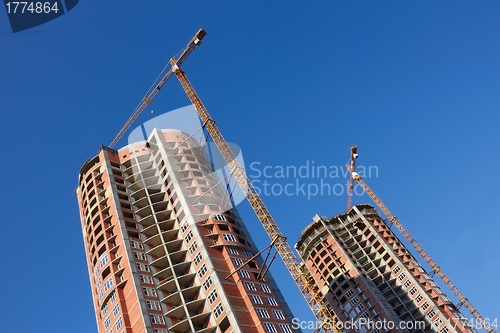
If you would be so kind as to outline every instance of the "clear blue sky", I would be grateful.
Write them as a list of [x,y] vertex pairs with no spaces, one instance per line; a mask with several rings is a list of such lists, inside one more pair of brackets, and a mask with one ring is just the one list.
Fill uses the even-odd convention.
[[[4,262],[1,276],[0,303],[1,332],[97,333],[76,199],[73,193],[82,162],[96,154],[101,143],[109,144],[170,57],[177,53],[201,26],[209,33],[202,44],[182,66],[227,140],[240,145],[247,165],[259,161],[261,166],[301,166],[314,161],[315,165],[341,166],[348,160],[350,145],[359,145],[359,165],[378,167],[378,177],[366,178],[367,182],[484,316],[498,318],[500,260],[498,243],[500,195],[498,191],[500,80],[500,2],[496,1],[176,1],[81,1],[71,12],[49,23],[12,35],[5,11],[0,10],[0,96],[2,157],[0,203],[4,233],[0,247]],[[314,214],[333,216],[345,210],[346,196],[319,195],[309,198],[299,195],[263,195],[264,201],[293,245]],[[282,263],[277,261],[271,269],[295,315],[307,321],[313,317]],[[156,114],[188,105],[189,101],[176,80],[171,80],[152,103]],[[237,206],[259,247],[266,247],[268,239],[247,203]],[[267,181],[283,186],[297,180],[272,178]],[[354,198],[355,203],[372,203],[367,195]],[[152,114],[145,112],[140,120],[148,121]],[[299,179],[312,184],[320,179]],[[343,182],[338,179],[327,179],[331,184]]]

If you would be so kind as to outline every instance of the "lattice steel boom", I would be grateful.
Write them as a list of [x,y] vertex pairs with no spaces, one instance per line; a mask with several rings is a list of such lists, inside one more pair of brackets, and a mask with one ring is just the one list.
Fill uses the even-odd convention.
[[[179,67],[193,50],[199,45],[206,34],[201,28],[184,49],[179,52],[179,56],[171,58],[169,62],[165,67],[139,104],[125,125],[110,145],[113,149],[119,141],[130,128],[135,121],[149,104],[170,77],[175,73],[188,96],[198,113],[205,127],[211,136],[231,170],[234,170],[233,175],[242,189],[256,214],[270,238],[274,241],[274,245],[317,319],[321,323],[321,328],[325,332],[341,332],[333,327],[338,322],[338,318],[328,307],[313,279],[310,275],[303,273],[300,267],[301,263],[297,258],[255,189],[246,175],[244,170],[236,159],[225,140],[183,72]],[[168,70],[161,80],[157,83],[167,68]]]
[[[109,147],[113,149],[120,140],[130,128],[135,121],[149,104],[172,75],[174,72],[175,68],[170,68],[157,85],[157,79],[136,108],[131,116],[110,145]],[[204,30],[200,29],[187,45],[186,47],[179,52],[175,62],[179,67],[194,49],[201,44],[201,41],[207,33]],[[158,78],[160,78],[167,68],[172,62],[169,62],[160,74]]]
[[412,236],[402,225],[398,220],[376,195],[357,173],[352,170],[348,163],[346,166],[351,174],[352,178],[357,181],[378,206],[386,215],[393,224],[400,230],[403,235],[412,245],[432,269],[450,289],[457,298],[468,310],[476,319],[488,333],[496,333],[490,325],[488,330],[486,327],[484,319],[468,300],[451,281],[448,277],[434,261],[415,240]]

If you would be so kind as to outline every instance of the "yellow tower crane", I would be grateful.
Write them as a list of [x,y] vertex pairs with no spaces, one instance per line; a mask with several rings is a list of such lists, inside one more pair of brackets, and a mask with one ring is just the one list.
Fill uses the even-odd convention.
[[457,298],[461,305],[465,306],[468,310],[488,333],[496,333],[491,326],[479,313],[466,297],[461,292],[429,255],[416,241],[413,237],[376,195],[371,189],[353,169],[349,164],[345,164],[350,173],[352,178],[360,184],[365,191],[386,215],[391,223],[397,227],[403,235],[411,244],[431,268],[433,272],[439,276],[442,280],[450,289]]
[[[353,183],[354,181],[352,177],[349,177],[348,185],[348,189],[347,194],[348,192],[347,209],[347,213],[352,207],[352,200],[354,184]],[[350,158],[350,162],[351,168],[354,172],[355,170],[356,162],[357,156],[358,158],[357,150],[357,146],[352,146],[350,150],[351,151]]]
[[[340,332],[335,328],[335,324],[340,321],[330,309],[311,276],[302,271],[300,261],[297,257],[268,210],[247,176],[244,169],[239,163],[197,94],[188,80],[185,74],[179,67],[190,53],[199,45],[206,34],[201,28],[184,49],[179,52],[180,56],[172,57],[155,82],[148,91],[122,129],[110,145],[112,149],[130,128],[135,121],[149,104],[170,77],[175,73],[191,102],[197,111],[205,127],[212,138],[229,167],[242,190],[273,243],[276,249],[314,314],[324,332]],[[164,74],[163,78],[157,84],[157,81]]]

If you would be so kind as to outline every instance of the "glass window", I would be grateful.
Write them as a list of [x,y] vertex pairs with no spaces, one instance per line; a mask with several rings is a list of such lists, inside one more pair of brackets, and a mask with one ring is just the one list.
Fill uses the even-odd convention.
[[284,320],[285,318],[282,312],[278,310],[272,310],[273,314],[276,319],[279,319]]
[[222,303],[220,303],[215,307],[214,311],[215,317],[218,318],[222,313],[224,309],[223,308]]
[[267,302],[269,305],[276,306],[278,305],[275,299],[276,298],[270,297],[266,297]]
[[266,330],[266,332],[272,333],[277,332],[277,331],[274,325],[270,323],[263,323],[264,326]]
[[261,284],[260,287],[261,290],[266,293],[271,293],[271,290],[268,285]]
[[267,310],[259,308],[256,308],[256,310],[260,318],[270,318],[269,314],[268,314]]

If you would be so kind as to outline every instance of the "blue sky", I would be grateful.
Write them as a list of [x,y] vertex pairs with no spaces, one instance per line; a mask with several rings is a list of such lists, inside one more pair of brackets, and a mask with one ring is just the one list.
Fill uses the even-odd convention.
[[[5,12],[0,11],[0,75],[3,157],[0,166],[4,184],[0,194],[4,235],[0,247],[4,259],[0,311],[3,332],[73,332],[97,332],[87,272],[76,198],[73,194],[79,170],[85,160],[95,155],[101,143],[109,145],[169,58],[176,54],[202,26],[208,33],[201,45],[186,61],[182,67],[227,140],[240,146],[247,166],[301,166],[313,162],[318,166],[342,166],[348,159],[350,145],[359,145],[359,165],[378,167],[378,175],[365,180],[476,307],[485,318],[497,318],[500,293],[496,285],[500,273],[498,209],[500,205],[498,170],[499,161],[500,49],[500,4],[496,1],[256,1],[125,1],[81,1],[71,12],[51,22],[13,35]],[[308,198],[300,193],[295,195],[263,195],[264,201],[292,245],[315,214],[332,216],[345,211],[346,195],[318,195]],[[281,262],[275,261],[271,270],[294,313],[305,321],[313,317]],[[186,106],[189,102],[177,80],[171,79],[139,121],[150,121],[152,108],[156,114]],[[248,204],[237,205],[254,239],[261,249],[268,244],[267,237]],[[268,178],[268,182],[283,186],[298,179]],[[354,203],[371,203],[369,196],[354,197]],[[299,179],[312,184],[320,179]],[[331,184],[342,183],[341,179],[330,179]]]

